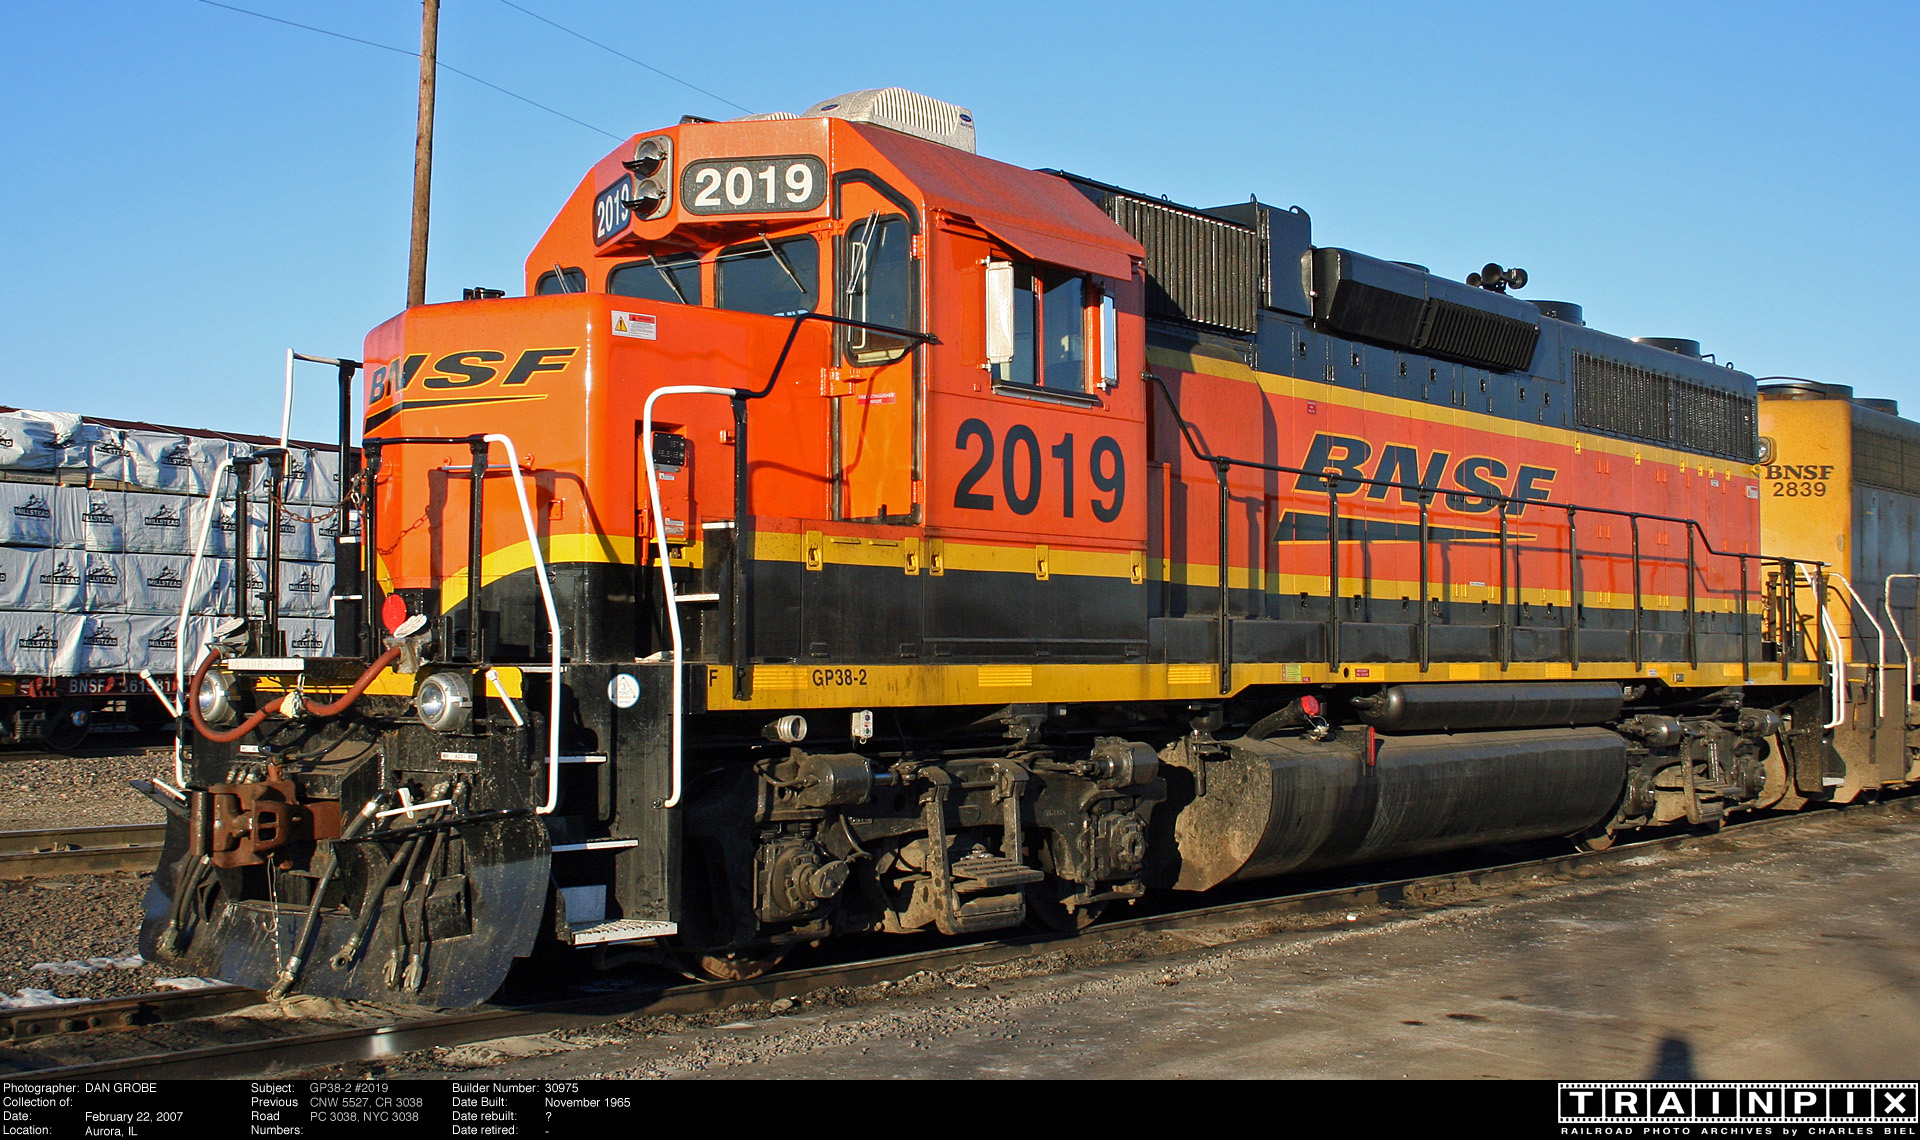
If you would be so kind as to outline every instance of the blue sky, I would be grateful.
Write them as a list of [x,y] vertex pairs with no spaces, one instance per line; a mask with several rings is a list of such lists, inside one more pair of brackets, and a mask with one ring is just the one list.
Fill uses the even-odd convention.
[[[1912,360],[1916,302],[1920,6],[1896,4],[1414,4],[1050,3],[624,4],[601,0],[514,0],[526,8],[753,110],[794,110],[854,88],[900,84],[973,109],[982,153],[1026,166],[1062,168],[1202,207],[1258,197],[1311,212],[1316,242],[1424,264],[1458,279],[1490,259],[1529,270],[1527,297],[1582,302],[1590,324],[1626,335],[1686,336],[1751,373],[1813,376],[1920,408]],[[411,58],[187,0],[84,4],[15,0],[0,6],[0,196],[7,270],[0,278],[0,403],[235,430],[277,427],[283,350],[358,355],[364,333],[404,303],[417,63]],[[518,288],[523,257],[586,168],[615,145],[609,137],[444,71],[440,83],[429,301],[455,299],[464,285]],[[497,0],[443,0],[442,61],[620,137],[691,114],[725,118],[736,109],[569,36]],[[419,6],[406,0],[234,0],[235,5],[408,50],[418,46]],[[333,429],[325,375],[307,372],[295,430],[325,439]]]

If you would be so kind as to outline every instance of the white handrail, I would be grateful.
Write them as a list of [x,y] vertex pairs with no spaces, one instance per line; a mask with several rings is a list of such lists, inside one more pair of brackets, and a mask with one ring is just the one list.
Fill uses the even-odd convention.
[[658,388],[649,394],[644,404],[641,446],[645,461],[653,528],[656,536],[665,607],[671,640],[670,793],[658,806],[665,808],[677,807],[682,794],[683,716],[683,638],[673,584],[665,524],[660,501],[658,473],[653,456],[653,406],[664,395],[695,394],[734,396],[737,390],[710,386],[678,385]]
[[1838,637],[1837,629],[1828,613],[1823,592],[1805,565],[1798,563],[1797,568],[1813,593],[1821,630],[1825,630],[1827,644],[1831,647],[1832,657],[1829,664],[1833,695],[1831,699],[1832,719],[1822,727],[1830,729],[1844,725],[1846,705],[1846,672],[1847,662],[1845,648]]
[[[1890,602],[1892,583],[1897,579],[1908,579],[1920,581],[1920,573],[1895,573],[1887,576],[1883,584],[1882,609],[1902,651],[1905,668],[1903,683],[1906,714],[1903,724],[1910,723],[1913,688],[1913,655],[1893,613]],[[1884,669],[1885,656],[1884,645],[1885,634],[1881,633],[1880,654]]]
[[1884,630],[1865,605],[1844,575],[1837,572],[1831,572],[1826,576],[1838,581],[1854,607],[1873,625],[1878,635],[1874,682],[1876,697],[1875,713],[1876,721],[1884,715],[1884,676],[1885,668],[1884,645]]
[[[197,700],[197,695],[185,691],[185,658],[187,621],[197,586],[197,578],[217,508],[217,497],[222,479],[231,467],[231,457],[220,459],[210,480],[205,512],[200,524],[194,553],[190,563],[189,574],[182,592],[182,601],[176,628],[175,689],[184,710],[188,701]],[[177,718],[173,756],[176,781],[183,789],[187,783],[184,756],[184,730]],[[246,582],[242,581],[236,587],[241,598],[245,597]],[[243,617],[247,608],[243,603],[241,607]]]
[[[562,671],[561,625],[524,482],[516,449],[511,439],[503,434],[488,434],[483,438],[488,442],[498,442],[505,448],[523,522],[527,534],[550,630],[551,670],[549,682],[548,744],[548,788],[545,804],[536,809],[536,814],[550,814],[556,809],[559,797],[560,718]],[[477,592],[480,586],[479,582],[470,583],[470,589]]]

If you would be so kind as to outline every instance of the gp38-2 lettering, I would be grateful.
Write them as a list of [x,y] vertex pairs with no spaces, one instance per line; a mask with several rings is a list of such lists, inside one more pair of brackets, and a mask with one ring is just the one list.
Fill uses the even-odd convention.
[[868,685],[868,670],[863,668],[822,667],[813,669],[810,675],[811,682],[814,687],[855,687]]

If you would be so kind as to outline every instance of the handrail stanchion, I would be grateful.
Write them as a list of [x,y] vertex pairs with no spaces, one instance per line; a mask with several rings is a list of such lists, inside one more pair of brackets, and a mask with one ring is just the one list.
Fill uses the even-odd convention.
[[1885,669],[1884,648],[1885,637],[1884,629],[1866,606],[1844,574],[1837,571],[1829,571],[1826,577],[1838,582],[1842,593],[1848,601],[1851,609],[1856,609],[1875,629],[1878,636],[1876,643],[1876,657],[1868,672],[1869,682],[1874,688],[1874,717],[1876,725],[1884,716],[1883,677]]
[[1742,553],[1738,558],[1740,570],[1740,619],[1739,630],[1741,650],[1742,682],[1747,683],[1751,681],[1751,651],[1749,639],[1750,595],[1748,555]]
[[[468,595],[466,601],[467,625],[467,660],[476,665],[483,660],[480,595],[482,583],[483,520],[484,514],[484,479],[486,474],[489,443],[485,438],[476,437],[470,441],[471,466],[469,505]],[[509,462],[513,464],[517,460],[510,455]]]
[[1507,517],[1504,506],[1497,506],[1498,524],[1498,554],[1500,563],[1498,577],[1499,601],[1499,614],[1497,631],[1500,666],[1503,673],[1510,668],[1512,653],[1512,617],[1510,609],[1509,568],[1509,541]]
[[1687,589],[1686,637],[1689,667],[1697,671],[1699,667],[1697,620],[1697,603],[1695,537],[1693,524],[1689,523],[1686,529],[1687,537],[1687,557],[1686,561]]
[[561,686],[563,681],[561,624],[530,504],[526,491],[517,450],[509,437],[503,434],[491,433],[483,437],[486,442],[499,442],[505,449],[533,561],[536,578],[549,623],[550,659],[548,733],[548,789],[546,802],[536,810],[536,814],[551,814],[557,807],[559,796]]
[[1822,568],[1809,572],[1804,565],[1799,570],[1813,592],[1816,620],[1816,650],[1818,658],[1828,669],[1832,694],[1830,702],[1833,717],[1822,727],[1830,729],[1844,725],[1847,701],[1846,692],[1846,656],[1825,604],[1825,573]]
[[1341,662],[1340,634],[1341,622],[1339,611],[1340,601],[1340,518],[1338,497],[1339,489],[1337,480],[1331,475],[1323,475],[1328,487],[1329,572],[1327,646],[1330,671],[1339,669]]
[[734,397],[736,389],[696,385],[672,385],[654,389],[644,401],[641,446],[645,463],[650,507],[662,583],[662,597],[669,630],[671,675],[670,744],[670,784],[668,796],[657,805],[664,809],[678,806],[683,790],[684,700],[684,641],[672,576],[671,558],[660,499],[658,470],[653,451],[653,411],[655,402],[663,396],[700,394]]
[[1232,653],[1231,630],[1230,579],[1231,546],[1229,517],[1231,500],[1228,478],[1230,469],[1225,462],[1215,462],[1215,472],[1218,489],[1218,537],[1217,644],[1219,692],[1223,695],[1231,693],[1231,667]]
[[[187,638],[188,619],[198,586],[199,570],[203,563],[212,525],[218,509],[218,495],[222,481],[231,467],[231,458],[223,458],[217,465],[209,481],[205,509],[198,528],[195,547],[182,593],[181,604],[175,630],[175,690],[181,712],[185,711],[188,702],[197,700],[197,693],[186,692]],[[184,754],[184,743],[187,726],[177,712],[173,756],[176,784],[184,790],[187,785]],[[199,663],[197,653],[192,664],[197,668]]]
[[1418,497],[1419,516],[1418,529],[1420,582],[1419,587],[1418,631],[1420,670],[1423,674],[1431,670],[1431,603],[1429,596],[1431,586],[1430,545],[1430,510],[1431,494],[1423,487]]
[[1640,673],[1644,669],[1642,569],[1639,524],[1641,516],[1634,514],[1629,516],[1631,536],[1631,564],[1633,580],[1633,606],[1632,647],[1635,671]]
[[[1799,570],[1795,560],[1788,558],[1775,559],[1777,568],[1770,593],[1779,593],[1775,608],[1778,612],[1777,620],[1784,681],[1786,667],[1796,660],[1799,637],[1799,621],[1797,603],[1798,578]],[[1784,582],[1784,592],[1780,588]]]
[[[1904,668],[1903,681],[1904,707],[1903,727],[1912,723],[1913,681],[1913,656],[1908,642],[1898,623],[1891,604],[1891,588],[1895,579],[1920,580],[1920,574],[1910,573],[1895,573],[1887,576],[1883,584],[1881,606],[1903,655]],[[1879,651],[1880,660],[1884,662],[1886,658],[1884,647],[1884,630]]]
[[1567,506],[1569,597],[1567,612],[1568,655],[1571,668],[1577,672],[1581,663],[1579,649],[1579,636],[1583,607],[1583,595],[1578,552],[1578,538],[1575,506]]

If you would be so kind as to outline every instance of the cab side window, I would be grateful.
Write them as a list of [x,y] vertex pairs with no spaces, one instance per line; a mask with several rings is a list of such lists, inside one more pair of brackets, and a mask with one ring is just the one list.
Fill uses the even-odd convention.
[[729,310],[787,316],[814,311],[818,300],[819,255],[817,243],[810,235],[775,241],[763,239],[722,249],[716,260],[716,306]]
[[696,305],[702,302],[699,259],[695,254],[684,254],[665,257],[651,257],[646,260],[618,266],[610,272],[607,282],[607,293],[652,301]]
[[[872,216],[849,228],[843,247],[839,314],[856,321],[910,331],[919,326],[914,304],[914,279],[910,232],[905,218]],[[885,363],[900,356],[913,342],[869,329],[848,328],[843,337],[848,360],[858,366]]]
[[1060,268],[991,260],[987,266],[988,360],[996,383],[1080,393],[1087,390],[1086,302],[1089,291],[1084,277]]

